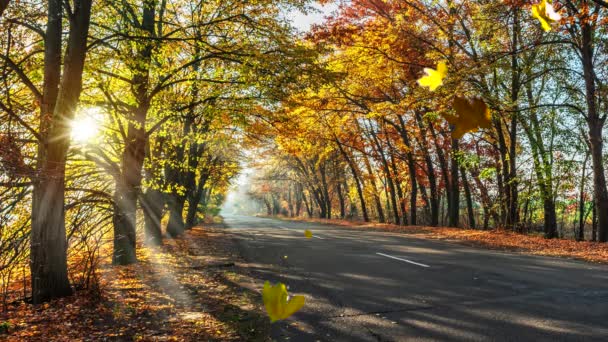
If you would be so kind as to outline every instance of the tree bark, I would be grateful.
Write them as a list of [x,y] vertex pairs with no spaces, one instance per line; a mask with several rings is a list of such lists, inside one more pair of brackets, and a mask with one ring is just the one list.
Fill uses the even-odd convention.
[[437,226],[439,222],[439,204],[438,206],[439,198],[438,200],[437,182],[433,162],[428,149],[426,138],[426,128],[423,123],[421,114],[416,110],[415,114],[418,125],[421,131],[421,135],[422,139],[421,144],[427,168],[427,177],[429,182],[430,198],[431,219],[430,226]]
[[469,182],[465,170],[462,166],[460,170],[463,186],[465,193],[465,197],[467,205],[467,210],[469,225],[470,228],[476,228],[476,224],[473,203],[472,196]]
[[458,157],[459,147],[459,143],[457,139],[452,139],[451,163],[451,167],[449,187],[450,189],[448,200],[448,227],[458,227],[459,223],[460,203],[459,176],[459,166]]
[[146,243],[149,245],[158,246],[162,244],[162,239],[161,218],[162,218],[165,205],[164,196],[161,192],[155,189],[149,188],[145,193],[142,198],[141,204],[144,212],[144,223]]
[[30,254],[31,262],[32,298],[34,303],[40,303],[47,300],[72,294],[68,278],[67,263],[67,246],[65,224],[65,165],[70,142],[70,123],[77,107],[82,87],[82,75],[86,53],[86,45],[90,20],[91,0],[79,0],[74,3],[73,13],[69,18],[70,28],[64,62],[63,74],[60,81],[62,18],[62,2],[58,0],[49,0],[47,34],[45,44],[45,72],[43,98],[41,109],[41,140],[37,162],[39,178],[35,180],[33,192],[31,246]]
[[597,103],[597,93],[593,60],[593,29],[590,22],[591,18],[583,18],[581,25],[582,40],[581,53],[586,92],[587,112],[587,121],[589,132],[589,141],[592,164],[594,175],[594,187],[598,228],[597,240],[600,242],[608,242],[608,193],[603,162],[603,138],[602,131],[606,120],[606,116],[600,116],[598,112]]

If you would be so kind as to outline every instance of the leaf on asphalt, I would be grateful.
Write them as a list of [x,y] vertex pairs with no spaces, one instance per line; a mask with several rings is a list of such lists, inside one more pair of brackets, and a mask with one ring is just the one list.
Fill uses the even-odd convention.
[[314,236],[313,235],[311,231],[307,229],[304,233],[306,238],[310,239]]

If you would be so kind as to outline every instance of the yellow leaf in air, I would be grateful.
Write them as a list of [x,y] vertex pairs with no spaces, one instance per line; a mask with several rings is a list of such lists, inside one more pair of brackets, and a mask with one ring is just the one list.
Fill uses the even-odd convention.
[[533,17],[539,20],[544,31],[551,31],[551,22],[553,22],[561,20],[561,15],[555,11],[551,2],[547,0],[543,0],[539,3],[532,6],[531,11]]
[[444,115],[447,121],[454,126],[452,133],[452,137],[455,139],[460,139],[465,133],[477,131],[480,128],[491,128],[491,113],[485,102],[481,99],[477,98],[470,100],[456,96],[453,105],[456,115],[452,115],[448,114]]
[[305,303],[305,296],[293,296],[288,302],[288,293],[286,287],[282,282],[272,286],[266,280],[263,290],[263,302],[272,323],[273,322],[287,318],[302,308]]
[[418,81],[419,86],[428,87],[430,91],[433,91],[443,84],[443,80],[447,74],[447,68],[446,63],[442,61],[438,63],[436,70],[429,68],[424,68],[424,71],[426,74],[426,76],[421,77]]
[[311,231],[307,229],[306,231],[305,229],[304,235],[305,233],[305,237],[309,239],[313,237],[313,235]]

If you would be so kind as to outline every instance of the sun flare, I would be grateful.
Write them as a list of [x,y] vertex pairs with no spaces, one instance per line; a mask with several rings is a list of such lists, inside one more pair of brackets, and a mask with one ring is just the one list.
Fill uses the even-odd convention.
[[79,143],[85,143],[90,142],[98,135],[100,128],[99,108],[90,108],[79,113],[75,119],[71,123],[71,138],[74,142]]

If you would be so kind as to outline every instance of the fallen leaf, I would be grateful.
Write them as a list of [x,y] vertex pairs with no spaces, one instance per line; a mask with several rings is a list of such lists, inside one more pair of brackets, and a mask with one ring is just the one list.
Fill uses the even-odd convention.
[[456,96],[453,104],[453,108],[457,115],[445,114],[444,116],[449,123],[454,126],[452,133],[452,137],[455,139],[460,139],[465,133],[477,131],[480,128],[491,128],[491,113],[485,102],[481,99],[475,98],[471,100]]

